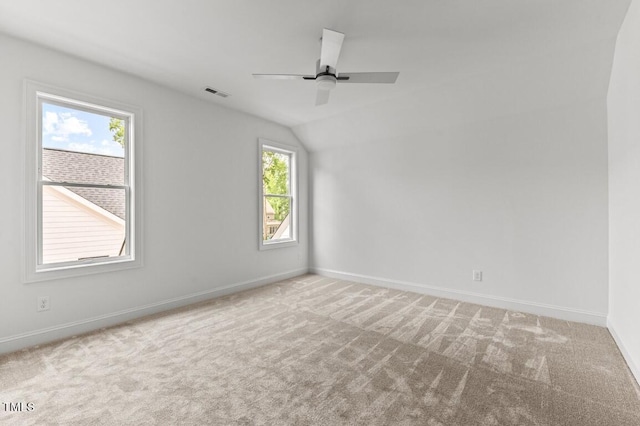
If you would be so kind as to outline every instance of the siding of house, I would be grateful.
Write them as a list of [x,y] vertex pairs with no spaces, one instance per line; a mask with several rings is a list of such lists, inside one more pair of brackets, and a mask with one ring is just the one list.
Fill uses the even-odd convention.
[[43,191],[43,263],[49,263],[76,260],[80,258],[103,256],[117,256],[121,248],[125,234],[124,221],[97,206],[84,202],[75,194],[63,188],[44,186]]

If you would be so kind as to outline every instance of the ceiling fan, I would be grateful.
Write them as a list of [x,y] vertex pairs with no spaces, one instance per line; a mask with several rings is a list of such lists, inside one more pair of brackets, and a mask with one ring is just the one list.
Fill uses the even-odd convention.
[[252,74],[256,79],[264,79],[294,80],[299,79],[311,81],[315,81],[317,85],[316,106],[323,105],[328,103],[330,91],[335,88],[336,83],[377,83],[392,84],[396,82],[399,72],[370,72],[348,73],[337,73],[336,67],[345,35],[342,33],[324,28],[321,42],[321,55],[316,64],[316,76],[310,75],[278,74]]

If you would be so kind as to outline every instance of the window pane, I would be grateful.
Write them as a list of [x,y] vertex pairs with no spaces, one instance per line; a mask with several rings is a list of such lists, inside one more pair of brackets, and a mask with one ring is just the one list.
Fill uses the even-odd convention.
[[273,240],[287,238],[291,238],[290,214],[291,200],[289,197],[273,197],[265,196],[263,199],[264,204],[263,209],[263,240]]
[[[125,191],[121,189],[89,188],[80,188],[45,185],[43,189],[42,204],[42,246],[43,264],[69,261],[90,258],[119,256],[125,254]],[[82,194],[77,193],[81,190]]]
[[88,183],[110,185],[123,185],[125,173],[124,154],[124,143],[125,121],[106,116],[44,102],[42,106],[42,171],[43,179],[57,182]]
[[263,173],[263,188],[264,194],[275,194],[290,195],[290,164],[291,156],[288,154],[265,150],[262,155]]

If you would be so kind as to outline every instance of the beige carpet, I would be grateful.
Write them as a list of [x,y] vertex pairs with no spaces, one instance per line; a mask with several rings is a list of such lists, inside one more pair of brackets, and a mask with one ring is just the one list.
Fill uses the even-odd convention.
[[151,424],[174,425],[347,425],[640,425],[640,393],[607,329],[415,294],[309,275],[271,285],[0,358],[0,403],[32,403],[33,411],[9,412],[0,404],[0,424],[17,425],[142,425]]

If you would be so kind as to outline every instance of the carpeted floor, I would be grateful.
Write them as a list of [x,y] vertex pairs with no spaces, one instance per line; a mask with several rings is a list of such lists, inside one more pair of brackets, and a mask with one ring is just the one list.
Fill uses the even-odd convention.
[[316,276],[308,275],[184,308],[60,342],[0,357],[0,403],[32,403],[32,411],[9,412],[0,404],[0,424],[15,425],[142,425],[151,424],[174,425],[352,425],[640,425],[640,392],[607,329]]

